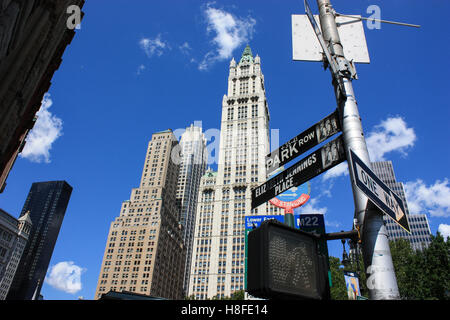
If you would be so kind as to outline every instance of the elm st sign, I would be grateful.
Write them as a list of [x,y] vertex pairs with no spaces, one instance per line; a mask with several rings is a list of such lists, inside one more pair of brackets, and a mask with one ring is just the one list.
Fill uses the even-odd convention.
[[335,112],[320,121],[287,142],[266,156],[266,162],[267,174],[271,173],[277,169],[325,140],[337,133],[341,131],[337,109]]
[[410,232],[409,222],[408,221],[402,199],[396,194],[379,179],[371,169],[367,167],[359,157],[350,149],[352,167],[357,187],[382,211],[408,232]]
[[253,209],[291,188],[296,187],[304,183],[342,162],[346,160],[342,136],[341,134],[339,137],[331,141],[307,156],[295,164],[256,188],[252,189],[252,203],[251,208]]

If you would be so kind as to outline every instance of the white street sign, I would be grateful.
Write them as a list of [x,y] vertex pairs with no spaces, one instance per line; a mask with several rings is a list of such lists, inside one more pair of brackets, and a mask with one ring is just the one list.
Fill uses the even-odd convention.
[[[344,51],[345,57],[350,61],[357,63],[370,63],[370,59],[368,50],[362,21],[360,20],[361,16],[354,15],[355,18],[339,16],[335,18],[338,26],[338,31]],[[308,15],[292,15],[292,38],[293,60],[308,61],[323,61],[323,50],[307,16]],[[314,15],[316,23],[320,28],[319,15]]]
[[409,223],[406,214],[402,199],[397,195],[379,179],[371,169],[367,167],[357,155],[350,149],[352,166],[357,187],[380,209],[407,231],[410,232]]

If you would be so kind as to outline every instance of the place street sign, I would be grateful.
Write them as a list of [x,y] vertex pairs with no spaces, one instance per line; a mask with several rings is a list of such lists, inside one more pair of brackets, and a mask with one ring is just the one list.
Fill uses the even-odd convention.
[[251,209],[253,209],[291,188],[296,187],[304,183],[340,163],[346,160],[342,136],[341,134],[339,137],[333,140],[307,156],[295,164],[256,188],[252,189],[252,202]]
[[357,187],[382,211],[408,232],[410,233],[410,229],[404,205],[402,199],[396,194],[382,181],[375,174],[371,169],[367,167],[359,157],[351,150],[350,151],[353,171]]
[[332,114],[321,120],[306,130],[284,144],[266,156],[266,164],[267,174],[271,173],[288,162],[332,136],[341,131],[338,111],[332,112]]

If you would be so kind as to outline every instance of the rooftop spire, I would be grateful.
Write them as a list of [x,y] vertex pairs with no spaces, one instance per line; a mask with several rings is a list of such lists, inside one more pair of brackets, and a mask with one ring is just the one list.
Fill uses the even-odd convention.
[[30,210],[26,211],[26,213],[17,220],[22,221],[24,221],[30,224],[32,224],[32,222],[30,216],[30,211],[28,211]]
[[244,61],[252,62],[253,60],[253,55],[250,47],[248,43],[244,50],[242,56],[240,60],[240,63]]

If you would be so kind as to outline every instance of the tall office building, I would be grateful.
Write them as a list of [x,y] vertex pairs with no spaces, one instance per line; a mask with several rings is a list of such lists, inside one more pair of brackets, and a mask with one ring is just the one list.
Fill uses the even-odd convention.
[[29,300],[39,296],[50,261],[69,201],[72,191],[72,187],[65,181],[51,181],[45,182],[33,183],[30,190],[20,216],[21,217],[29,213],[32,224],[30,235],[8,294],[7,300]]
[[400,197],[403,201],[410,226],[410,234],[407,232],[391,219],[384,214],[383,220],[384,219],[390,240],[396,240],[402,238],[408,240],[414,250],[420,250],[429,245],[431,241],[431,232],[426,214],[409,214],[409,211],[403,185],[401,182],[397,182],[394,172],[393,166],[391,161],[381,161],[377,162],[371,162],[372,169],[377,176],[391,189]]
[[[39,109],[44,95],[49,89],[54,72],[59,68],[66,48],[71,42],[75,34],[73,18],[72,12],[82,18],[81,8],[84,4],[85,0],[48,0],[44,1],[32,0],[0,0],[0,144],[0,194],[4,189],[8,175],[18,155],[24,146],[26,137],[36,120],[35,116]],[[73,8],[78,8],[79,12],[73,11]]]
[[112,291],[120,292],[124,291],[171,299],[183,299],[183,280],[185,260],[185,250],[183,242],[182,226],[179,222],[179,209],[176,202],[176,196],[179,167],[179,163],[171,159],[176,157],[178,142],[171,129],[152,134],[152,140],[149,142],[139,188],[132,188],[130,200],[123,201],[119,215],[111,224],[102,263],[95,295],[95,299],[101,298],[103,294]]
[[180,222],[184,228],[183,239],[186,249],[186,260],[183,286],[185,296],[187,293],[187,289],[189,282],[190,269],[195,223],[195,218],[197,205],[197,201],[200,179],[205,172],[208,158],[206,143],[206,138],[202,132],[202,128],[196,124],[191,124],[182,135],[180,140],[181,154],[181,165],[178,180],[177,199],[180,210]]
[[18,219],[13,217],[0,208],[0,300],[5,300],[18,266],[30,234],[32,223],[28,212]]
[[202,178],[199,191],[188,295],[198,299],[229,296],[236,291],[245,289],[245,230],[244,221],[246,215],[267,214],[278,214],[280,210],[267,203],[251,211],[251,189],[266,180],[265,156],[269,153],[269,114],[265,91],[264,78],[261,69],[261,62],[258,54],[254,57],[249,46],[247,45],[238,64],[233,58],[229,65],[228,91],[222,101],[222,112],[218,171],[208,170]]

